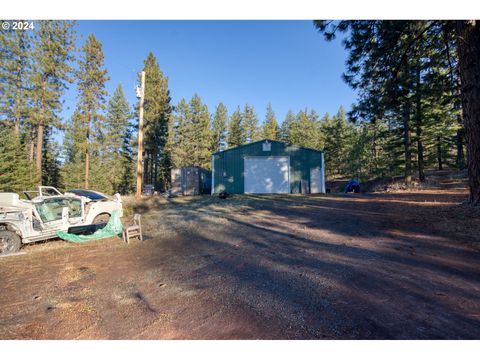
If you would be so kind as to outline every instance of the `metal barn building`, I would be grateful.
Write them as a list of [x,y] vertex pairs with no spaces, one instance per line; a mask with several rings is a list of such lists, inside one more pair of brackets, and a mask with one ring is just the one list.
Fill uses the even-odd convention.
[[262,140],[212,154],[212,193],[218,193],[224,191],[231,193],[325,193],[324,162],[323,152],[277,141]]

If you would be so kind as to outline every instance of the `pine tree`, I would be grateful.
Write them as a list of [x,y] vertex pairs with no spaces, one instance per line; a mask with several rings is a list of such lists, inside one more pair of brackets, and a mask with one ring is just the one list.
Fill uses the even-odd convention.
[[32,61],[30,54],[32,40],[29,31],[16,31],[11,29],[9,30],[0,30],[0,51],[2,55],[0,62],[0,121],[12,126],[16,135],[20,137],[20,128],[24,123],[28,115],[29,109],[29,91],[31,87],[30,81]]
[[84,186],[85,174],[85,158],[84,143],[85,139],[84,122],[82,114],[77,109],[67,123],[65,128],[65,132],[63,140],[63,154],[65,161],[61,169],[61,175],[66,189],[77,188],[81,188]]
[[287,142],[291,144],[300,145],[303,139],[304,131],[301,127],[300,122],[300,117],[304,114],[300,111],[293,119],[293,121],[284,125],[287,126],[288,124],[288,129],[287,127],[285,132],[287,135]]
[[359,126],[352,129],[350,140],[350,147],[347,151],[343,170],[344,174],[351,178],[363,180],[368,180],[370,176],[369,169],[369,135],[367,126]]
[[122,147],[120,152],[121,156],[121,165],[123,172],[120,181],[115,190],[122,194],[128,194],[134,191],[136,182],[135,173],[136,167],[136,163],[134,157],[134,152],[132,149],[132,129],[131,124],[125,128],[125,132],[122,139]]
[[271,140],[280,140],[280,130],[274,113],[271,105],[269,102],[267,109],[265,121],[263,125],[263,138]]
[[190,164],[193,165],[209,169],[211,168],[211,141],[210,122],[211,120],[207,105],[203,104],[199,96],[195,93],[190,102],[190,119],[188,128],[190,133],[189,136],[191,143],[192,150]]
[[480,64],[478,60],[480,57],[480,25],[479,21],[473,20],[458,20],[456,24],[459,66],[459,70],[461,81],[461,89],[463,109],[463,116],[467,142],[468,160],[468,168],[470,191],[469,202],[475,206],[480,206],[480,103],[480,84],[478,80],[480,77]]
[[[407,183],[411,176],[413,154],[417,155],[417,169],[421,180],[424,176],[423,168],[427,160],[424,146],[433,127],[432,116],[447,100],[452,113],[456,113],[456,132],[453,141],[445,142],[440,133],[436,138],[439,167],[442,161],[443,145],[455,142],[457,166],[462,167],[464,136],[467,141],[470,191],[470,202],[474,205],[480,204],[480,115],[478,94],[480,71],[480,66],[477,60],[480,55],[480,25],[474,21],[389,21],[378,20],[374,21],[343,21],[336,23],[316,20],[315,25],[328,41],[334,39],[337,32],[347,32],[344,44],[349,53],[344,79],[352,87],[359,90],[360,97],[352,115],[365,121],[387,121],[392,132],[399,128],[403,133],[404,175]],[[459,99],[462,98],[464,129],[460,126]],[[429,98],[435,93],[440,94],[443,86],[443,95],[434,100],[435,106]],[[400,124],[395,124],[397,118],[402,119]],[[460,89],[458,78],[462,80]]]
[[52,135],[53,130],[46,126],[44,137],[43,155],[42,166],[42,184],[55,187],[59,189],[63,188],[63,185],[61,173],[61,163],[59,159],[60,155],[60,149],[58,143],[52,140]]
[[321,129],[324,139],[324,146],[326,175],[331,176],[339,176],[346,175],[346,165],[348,161],[347,159],[354,135],[352,126],[347,123],[346,115],[343,107],[340,107],[338,113],[332,117],[329,117],[327,113],[321,120]]
[[385,151],[388,141],[388,133],[383,123],[379,122],[369,123],[365,122],[352,127],[349,138],[349,146],[346,150],[346,156],[343,173],[342,175],[351,178],[359,179],[363,181],[378,177],[383,178],[388,174],[388,152]]
[[227,144],[226,139],[227,135],[228,119],[228,112],[226,107],[223,103],[219,103],[216,108],[215,113],[213,118],[212,131],[212,152],[220,151],[226,149]]
[[71,63],[74,59],[73,52],[75,48],[74,42],[75,38],[74,26],[76,22],[55,20],[56,21],[39,21],[34,42],[35,48],[33,52],[33,69],[30,81],[32,86],[31,93],[32,109],[27,120],[32,123],[36,138],[36,166],[41,184],[41,176],[45,127],[60,128],[62,123],[58,115],[62,108],[61,97],[64,93],[68,82],[72,82],[71,75],[72,71]]
[[229,123],[228,135],[227,139],[229,148],[239,146],[245,143],[247,139],[246,131],[245,131],[242,113],[238,106],[236,111],[232,113]]
[[108,103],[106,118],[105,140],[103,145],[105,148],[105,155],[110,170],[108,176],[113,187],[113,192],[127,193],[133,191],[134,177],[135,176],[134,163],[132,156],[131,141],[131,127],[130,120],[132,116],[128,102],[123,91],[123,88],[120,83]]
[[129,105],[124,93],[122,85],[119,83],[114,93],[108,102],[105,123],[105,137],[104,146],[109,154],[118,154],[122,148],[124,135],[130,124],[130,120],[132,116]]
[[36,181],[33,165],[29,162],[21,145],[18,136],[16,136],[13,129],[0,125],[0,191],[5,192],[18,192],[32,189]]
[[103,138],[103,133],[105,125],[105,119],[103,112],[105,105],[107,93],[105,89],[105,82],[109,80],[106,69],[104,69],[104,56],[101,43],[97,40],[93,34],[89,34],[86,42],[82,48],[82,55],[79,61],[79,68],[77,72],[78,86],[79,93],[77,107],[77,112],[82,120],[82,129],[84,133],[84,138],[81,146],[84,154],[85,168],[85,188],[89,188],[90,172],[90,164],[91,156],[99,156],[99,145]]
[[175,112],[173,118],[172,130],[174,130],[171,139],[171,148],[173,167],[179,168],[187,165],[189,156],[190,156],[189,142],[194,140],[189,137],[188,125],[190,120],[190,110],[189,105],[183,97],[175,107]]
[[65,161],[66,163],[83,162],[83,154],[81,146],[83,139],[83,133],[82,118],[79,112],[76,110],[71,117],[67,122],[65,126],[65,133],[63,139],[63,149]]
[[145,80],[144,111],[144,148],[145,152],[144,159],[144,169],[145,183],[154,184],[155,188],[166,188],[170,180],[170,172],[172,164],[172,158],[170,150],[167,144],[169,140],[169,136],[168,132],[171,119],[172,110],[170,93],[168,87],[168,79],[160,69],[158,62],[154,55],[150,52],[144,62]]
[[323,142],[319,127],[317,112],[312,111],[309,113],[307,109],[301,111],[295,116],[289,111],[285,120],[282,126],[282,137],[286,142],[300,146],[316,149],[320,149]]
[[324,146],[324,137],[320,129],[320,122],[319,117],[316,111],[312,109],[307,115],[308,123],[309,128],[311,129],[308,135],[309,140],[305,140],[308,145],[305,146],[315,149],[322,150]]
[[175,108],[174,123],[171,127],[174,129],[174,135],[171,141],[172,145],[172,159],[174,167],[194,166],[198,166],[209,169],[211,166],[211,157],[212,135],[210,128],[211,117],[207,106],[203,104],[199,96],[195,94],[188,104],[185,99],[181,99]]
[[295,121],[295,115],[292,110],[288,110],[288,111],[284,120],[282,124],[280,132],[280,136],[281,140],[285,142],[290,143],[290,133],[292,126]]
[[260,132],[258,126],[258,118],[254,111],[254,107],[247,104],[246,103],[242,117],[243,126],[245,130],[246,138],[246,142],[249,143],[256,141],[260,139]]

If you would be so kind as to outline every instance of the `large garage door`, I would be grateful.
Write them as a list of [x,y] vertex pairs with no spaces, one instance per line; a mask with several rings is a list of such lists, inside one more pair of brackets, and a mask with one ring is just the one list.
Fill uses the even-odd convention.
[[289,193],[289,157],[272,157],[260,156],[258,157],[244,157],[244,164],[245,176],[244,181],[244,193]]

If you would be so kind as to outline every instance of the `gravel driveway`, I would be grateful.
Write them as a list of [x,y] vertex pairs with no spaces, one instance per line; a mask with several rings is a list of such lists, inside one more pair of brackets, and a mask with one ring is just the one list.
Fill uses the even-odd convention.
[[116,238],[81,245],[56,242],[27,246],[25,255],[0,259],[0,338],[99,339],[466,339],[480,339],[480,255],[477,244],[480,224],[468,211],[456,204],[464,198],[464,191],[437,190],[409,193],[342,196],[235,196],[226,200],[211,197],[165,200],[151,200],[135,205],[135,210],[142,213],[147,241],[126,245]]

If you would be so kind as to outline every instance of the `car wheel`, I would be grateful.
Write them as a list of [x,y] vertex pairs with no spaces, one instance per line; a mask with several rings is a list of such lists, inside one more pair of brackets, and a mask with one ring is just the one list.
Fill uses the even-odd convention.
[[14,232],[5,230],[1,230],[3,231],[0,231],[0,255],[5,255],[14,253],[19,251],[21,246],[21,237]]
[[111,215],[107,213],[103,213],[96,216],[93,221],[93,224],[99,225],[99,228],[101,228],[105,226],[108,222],[111,216]]

